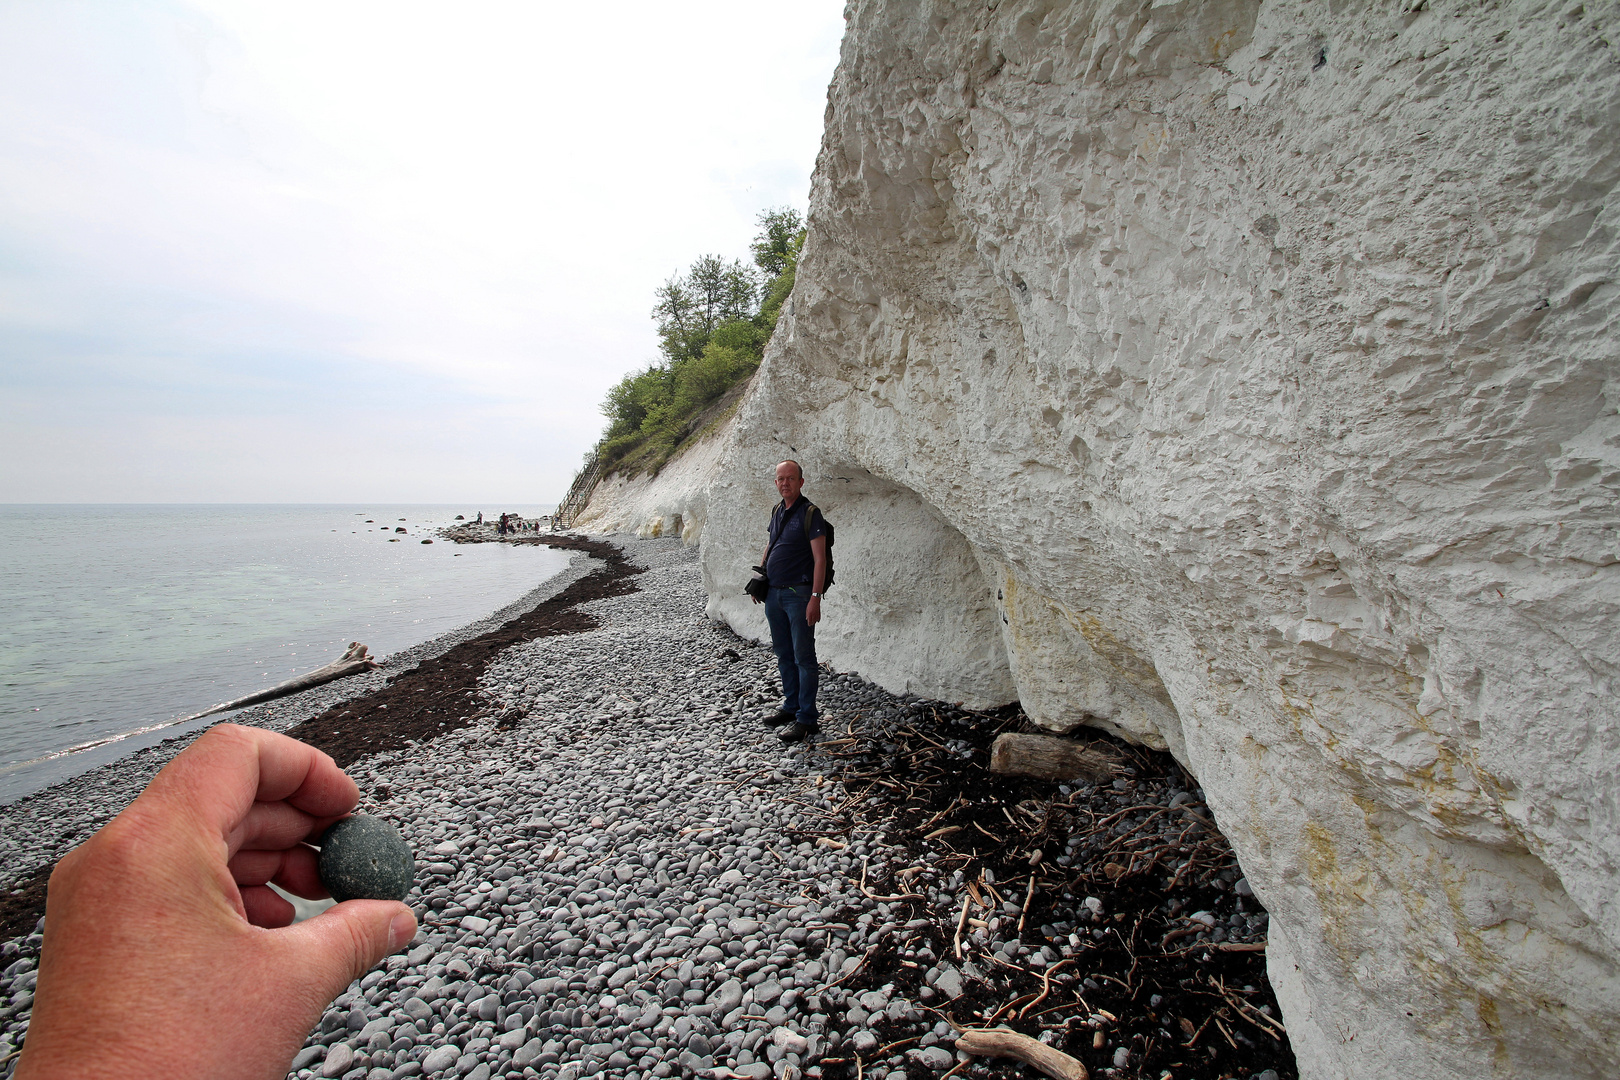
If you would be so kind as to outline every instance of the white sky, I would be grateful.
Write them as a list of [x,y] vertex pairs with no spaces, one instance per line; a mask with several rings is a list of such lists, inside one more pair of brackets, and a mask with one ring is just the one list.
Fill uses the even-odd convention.
[[228,0],[0,0],[0,502],[556,501],[604,425],[598,406],[608,386],[656,357],[651,311],[655,286],[705,252],[745,258],[760,209],[805,203],[842,27],[842,0],[614,3]]

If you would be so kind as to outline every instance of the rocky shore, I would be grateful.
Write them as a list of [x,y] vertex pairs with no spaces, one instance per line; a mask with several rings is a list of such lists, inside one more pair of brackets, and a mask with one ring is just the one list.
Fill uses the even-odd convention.
[[[989,715],[892,696],[851,676],[829,674],[823,688],[826,730],[817,746],[784,749],[757,721],[775,702],[774,658],[705,617],[696,556],[676,540],[614,540],[619,552],[591,542],[568,575],[485,629],[507,634],[499,648],[485,648],[476,687],[452,685],[431,664],[481,637],[470,633],[336,691],[326,688],[249,716],[328,746],[362,786],[362,809],[395,821],[416,852],[420,937],[336,1000],[293,1064],[297,1078],[509,1077],[1025,1076],[1006,1059],[968,1060],[954,1049],[956,1029],[1006,1023],[1086,1062],[1094,1075],[1288,1077],[1295,1071],[1263,974],[1265,915],[1251,899],[1195,788],[1168,757],[1118,748],[1128,763],[1111,783],[1070,787],[994,778],[983,770],[991,738],[1022,723],[1016,708]],[[14,1046],[27,1029],[37,933],[0,946],[0,1036]],[[66,837],[42,825],[54,794],[6,809],[8,853],[54,857]],[[129,798],[157,765],[154,755],[73,782],[108,805]],[[405,693],[439,702],[418,708],[411,738],[374,743]]]

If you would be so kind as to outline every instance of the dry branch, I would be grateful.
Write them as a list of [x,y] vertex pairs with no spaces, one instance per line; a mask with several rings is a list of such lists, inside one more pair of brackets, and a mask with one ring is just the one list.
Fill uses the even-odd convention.
[[956,1043],[958,1049],[971,1055],[1009,1057],[1022,1062],[1057,1080],[1088,1080],[1088,1072],[1080,1061],[1037,1040],[1006,1028],[970,1029],[962,1032]]
[[991,750],[990,771],[998,774],[1023,776],[1052,781],[1067,781],[1082,779],[1097,782],[1113,778],[1121,763],[1115,755],[1092,747],[1052,736],[1006,733],[996,737]]
[[232,711],[299,692],[344,677],[376,669],[381,666],[367,656],[367,646],[357,642],[351,642],[346,652],[332,663],[266,689],[187,717],[177,723],[198,719],[218,713]]

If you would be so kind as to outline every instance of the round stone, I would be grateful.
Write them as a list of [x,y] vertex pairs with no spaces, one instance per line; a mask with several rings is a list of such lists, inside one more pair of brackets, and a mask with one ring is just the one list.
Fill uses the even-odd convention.
[[414,879],[414,860],[412,852],[394,826],[382,819],[368,815],[353,815],[334,823],[322,837],[318,868],[320,881],[336,900],[365,899],[403,900],[411,889]]

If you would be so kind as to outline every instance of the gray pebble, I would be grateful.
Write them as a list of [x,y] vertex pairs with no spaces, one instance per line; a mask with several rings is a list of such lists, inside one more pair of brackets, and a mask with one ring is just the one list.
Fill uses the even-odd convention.
[[423,1071],[429,1075],[443,1071],[456,1063],[460,1056],[460,1049],[451,1045],[440,1047],[430,1052],[422,1061]]
[[914,1050],[908,1055],[923,1066],[937,1072],[943,1072],[955,1064],[955,1055],[939,1046],[931,1046],[918,1050]]
[[353,815],[334,823],[322,838],[318,866],[321,882],[336,900],[365,899],[402,900],[410,893],[414,880],[414,859],[410,849],[396,828],[387,821],[370,815]]
[[346,1044],[340,1042],[329,1048],[320,1071],[323,1078],[331,1078],[340,1077],[349,1070],[354,1057],[353,1050]]

